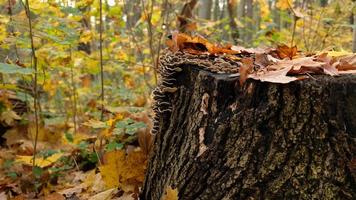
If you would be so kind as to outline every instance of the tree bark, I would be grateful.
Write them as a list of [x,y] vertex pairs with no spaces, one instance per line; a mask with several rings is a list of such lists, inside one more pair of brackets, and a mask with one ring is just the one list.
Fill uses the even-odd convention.
[[212,5],[213,1],[211,0],[200,0],[199,9],[199,18],[210,20],[211,18],[211,13]]
[[286,84],[271,83],[249,80],[241,87],[235,71],[226,69],[237,68],[229,61],[214,63],[216,59],[202,54],[200,59],[178,56],[169,58],[162,56],[162,82],[154,92],[156,116],[153,130],[156,135],[141,196],[143,200],[159,200],[168,186],[178,189],[179,199],[186,200],[281,199],[355,199],[356,195],[355,181],[356,123],[356,75],[343,75],[338,77],[320,76]]
[[238,27],[236,22],[235,19],[237,16],[237,1],[235,0],[227,0],[228,2],[228,8],[227,6],[229,17],[229,22],[231,30],[231,37],[232,39],[235,43],[236,44],[238,43],[239,35],[240,37]]
[[245,42],[250,45],[252,43],[252,39],[254,34],[254,27],[253,10],[253,0],[246,0],[246,18],[245,20],[247,21],[246,26],[246,35]]
[[353,43],[352,41],[353,45],[352,49],[355,54],[356,52],[356,14],[353,14]]

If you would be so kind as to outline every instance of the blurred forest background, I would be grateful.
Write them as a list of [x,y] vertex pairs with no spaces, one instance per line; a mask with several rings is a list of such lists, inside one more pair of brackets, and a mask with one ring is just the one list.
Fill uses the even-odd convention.
[[165,0],[0,0],[0,167],[0,198],[25,198],[63,194],[69,196],[74,194],[84,199],[112,188],[120,188],[116,191],[117,198],[127,195],[135,199],[142,183],[147,160],[147,154],[152,144],[152,138],[149,134],[151,113],[150,109],[151,101],[150,94],[157,81],[156,71],[160,54],[165,47],[165,40],[183,19],[187,21],[186,31],[202,36],[215,43],[240,45],[245,47],[274,46],[279,44],[296,45],[298,49],[310,53],[325,51],[341,54],[356,51],[356,0],[193,0],[189,1]]

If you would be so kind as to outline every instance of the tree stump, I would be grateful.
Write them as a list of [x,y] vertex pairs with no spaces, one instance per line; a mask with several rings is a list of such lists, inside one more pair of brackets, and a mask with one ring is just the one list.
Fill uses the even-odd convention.
[[169,53],[161,59],[161,83],[154,92],[156,117],[153,131],[156,135],[141,196],[145,200],[160,200],[168,187],[176,188],[181,200],[279,199],[356,199],[355,177],[356,149],[356,75],[344,75],[335,77],[320,75],[286,84],[268,83],[250,79],[241,87],[233,61],[206,55],[193,56],[181,53]]

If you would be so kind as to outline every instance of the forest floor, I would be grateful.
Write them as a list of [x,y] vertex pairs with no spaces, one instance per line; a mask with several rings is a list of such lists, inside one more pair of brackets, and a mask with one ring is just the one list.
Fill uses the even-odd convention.
[[129,200],[138,198],[139,189],[143,182],[147,159],[147,155],[138,143],[138,133],[147,130],[145,123],[139,121],[142,116],[147,117],[144,112],[129,116],[115,115],[107,121],[89,120],[78,127],[75,134],[70,132],[71,124],[57,121],[47,122],[39,126],[38,139],[36,150],[35,168],[33,165],[35,125],[32,121],[25,125],[15,118],[11,122],[12,126],[3,127],[2,143],[0,147],[0,200],[13,199],[19,200],[26,199],[42,199],[51,200],[74,199],[88,199],[92,200],[113,199]]

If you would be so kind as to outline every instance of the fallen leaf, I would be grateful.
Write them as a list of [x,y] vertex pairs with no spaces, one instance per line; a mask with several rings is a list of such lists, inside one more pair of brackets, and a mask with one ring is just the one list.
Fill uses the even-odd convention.
[[261,48],[246,48],[242,46],[231,46],[230,49],[238,53],[242,53],[255,54],[260,54],[267,53],[268,51],[268,50]]
[[6,193],[5,192],[1,192],[0,195],[0,200],[7,200],[8,199]]
[[[37,166],[42,168],[50,166],[53,164],[58,160],[65,154],[62,153],[56,153],[46,158],[40,157],[36,157],[36,161],[35,162],[36,166]],[[33,162],[33,156],[17,156],[16,158],[16,162],[20,162],[26,165],[32,166]]]
[[292,66],[290,66],[283,69],[274,71],[269,71],[262,74],[250,74],[248,77],[253,79],[262,81],[263,82],[281,83],[285,84],[293,81],[298,80],[298,78],[294,77],[287,76],[287,73],[291,70]]
[[295,55],[296,57],[297,52],[297,48],[296,46],[290,47],[286,45],[281,45],[277,47],[276,52],[277,54],[281,59],[288,58],[292,59]]
[[126,155],[125,150],[119,150],[115,151],[107,152],[104,156],[104,164],[99,167],[100,172],[105,183],[107,188],[111,188],[118,187],[126,192],[137,192],[138,187],[142,185],[144,179],[144,175],[146,168],[146,162],[147,162],[145,154],[140,150],[134,151]]
[[315,61],[313,60],[314,58],[312,57],[301,57],[303,58],[299,58],[291,60],[281,60],[270,66],[269,65],[269,69],[274,69],[278,70],[286,68],[290,68],[290,70],[288,74],[294,74],[298,75],[308,73],[317,72],[319,73],[323,71],[322,66],[326,63],[322,62]]
[[240,77],[239,78],[240,86],[242,86],[248,77],[248,76],[251,72],[251,71],[253,68],[253,59],[251,58],[244,58],[241,60],[242,64],[240,68],[239,67],[239,71]]
[[162,197],[161,200],[178,200],[178,190],[176,189],[171,188],[173,187],[168,186],[166,189],[165,193]]
[[240,53],[234,50],[233,50],[228,46],[223,47],[212,44],[207,40],[204,38],[200,36],[195,36],[193,37],[183,33],[179,33],[175,31],[175,32],[172,33],[171,39],[167,40],[166,44],[172,52],[175,52],[179,50],[183,51],[188,53],[197,55],[205,53],[216,54],[235,54]]
[[65,200],[65,197],[61,194],[55,192],[55,193],[50,194],[44,197],[45,200]]
[[337,59],[339,60],[332,65],[340,71],[355,70],[356,70],[356,54],[353,54],[353,55],[341,57]]
[[97,194],[89,198],[89,200],[110,200],[112,195],[118,190],[116,188],[112,188]]
[[6,110],[1,113],[0,120],[1,121],[5,122],[6,124],[10,126],[13,125],[13,124],[15,120],[19,120],[22,118],[16,114],[13,110]]
[[324,73],[332,76],[340,74],[338,72],[338,71],[334,65],[332,65],[332,58],[328,56],[328,53],[323,53],[317,56],[316,57],[316,61],[324,62],[325,64],[321,67],[323,67]]

